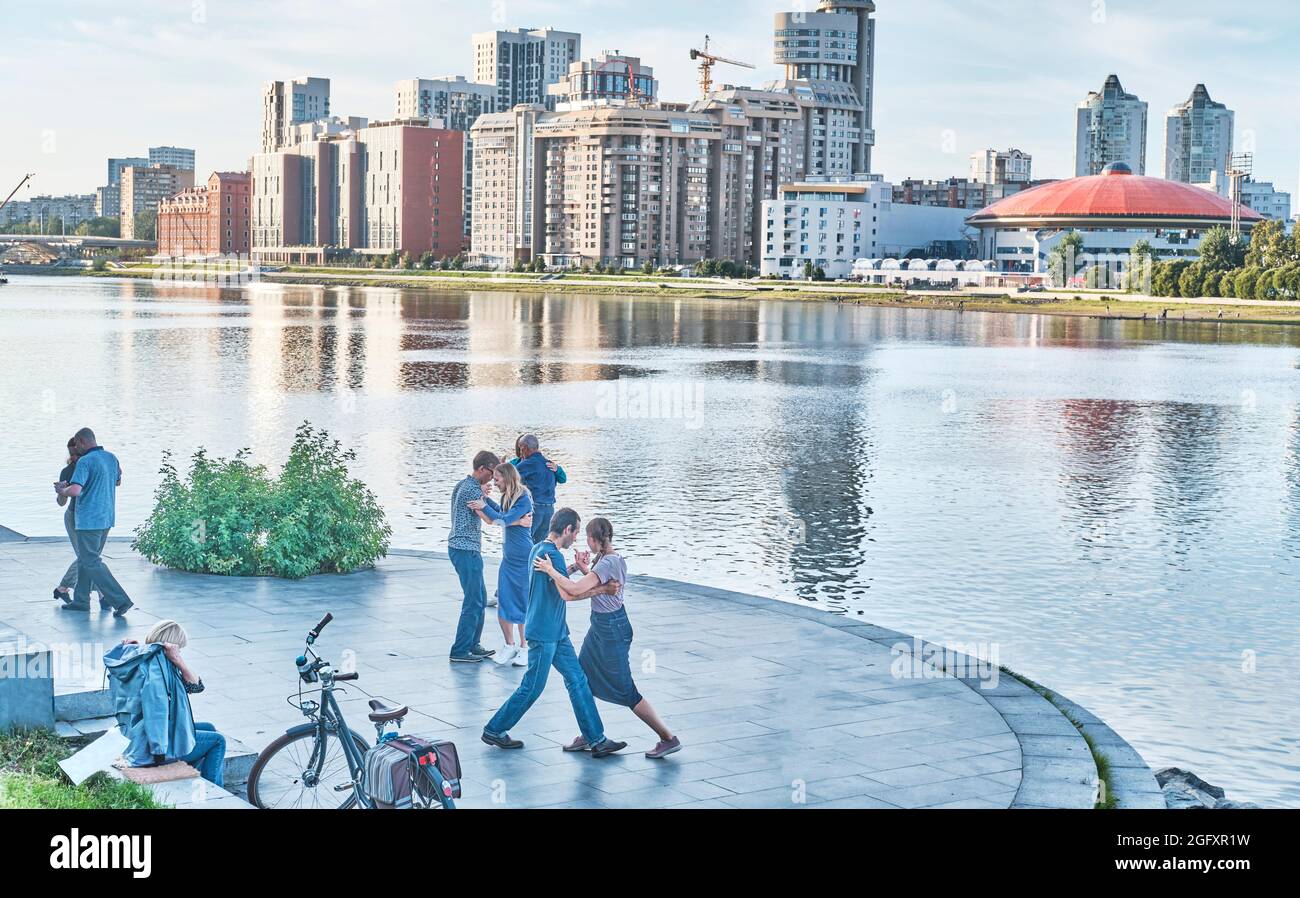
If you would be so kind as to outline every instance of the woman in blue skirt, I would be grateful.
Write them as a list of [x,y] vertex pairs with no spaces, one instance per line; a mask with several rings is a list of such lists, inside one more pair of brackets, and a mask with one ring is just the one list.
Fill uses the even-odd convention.
[[[639,693],[632,678],[629,655],[634,634],[624,606],[627,571],[624,559],[614,550],[612,525],[606,518],[596,517],[587,523],[586,534],[590,552],[575,552],[577,561],[565,572],[559,572],[544,555],[536,561],[535,568],[551,577],[566,601],[576,601],[586,597],[589,591],[615,580],[619,585],[617,593],[591,595],[592,609],[589,629],[581,647],[579,659],[594,696],[610,703],[626,706],[654,731],[660,740],[654,749],[646,752],[647,758],[658,759],[681,750],[681,744],[658,716],[651,704]],[[585,751],[591,748],[580,734],[564,751]],[[581,579],[571,580],[568,575],[580,571]]]
[[[533,503],[531,495],[522,482],[515,466],[505,462],[494,469],[494,482],[500,493],[500,504],[489,498],[467,503],[486,523],[502,525],[504,533],[504,549],[498,577],[498,616],[505,640],[505,648],[495,657],[498,664],[527,667],[527,645],[525,640],[524,625],[528,606],[529,558],[533,545],[531,534]],[[517,630],[517,642],[513,639]]]

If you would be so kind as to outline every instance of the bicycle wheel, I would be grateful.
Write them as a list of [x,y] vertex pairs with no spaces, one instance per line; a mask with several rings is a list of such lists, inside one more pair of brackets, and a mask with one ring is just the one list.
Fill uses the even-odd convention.
[[[258,757],[250,773],[247,788],[249,802],[261,809],[350,809],[358,803],[354,788],[342,788],[352,782],[352,776],[338,732],[323,731],[314,725],[304,725],[293,729],[273,741]],[[358,733],[348,730],[362,756],[370,747]],[[317,744],[322,731],[325,737],[322,744]]]

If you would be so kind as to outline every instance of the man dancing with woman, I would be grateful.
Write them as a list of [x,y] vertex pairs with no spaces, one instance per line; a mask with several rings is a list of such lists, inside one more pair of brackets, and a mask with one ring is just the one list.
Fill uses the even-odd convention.
[[[656,733],[660,741],[645,757],[658,760],[681,749],[680,740],[669,730],[648,701],[638,691],[631,675],[629,656],[633,631],[624,606],[627,569],[624,559],[613,547],[613,527],[606,518],[595,517],[586,525],[586,540],[590,552],[577,552],[575,564],[560,572],[549,553],[537,555],[534,569],[549,576],[566,602],[578,601],[590,595],[592,606],[589,630],[582,644],[579,661],[593,695],[609,703],[626,706]],[[590,751],[592,746],[581,733],[573,742],[564,747],[564,751]],[[593,590],[610,583],[618,584],[614,594],[593,594]],[[574,572],[581,572],[581,579],[569,579]]]

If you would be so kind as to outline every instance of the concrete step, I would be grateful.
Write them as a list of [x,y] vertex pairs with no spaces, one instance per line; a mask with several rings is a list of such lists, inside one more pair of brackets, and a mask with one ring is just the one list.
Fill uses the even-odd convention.
[[[227,748],[223,771],[223,778],[227,788],[242,794],[258,754],[234,738],[227,737]],[[96,717],[79,720],[56,722],[56,732],[61,738],[76,739],[97,737],[117,725],[113,717]]]
[[56,721],[72,721],[111,716],[114,710],[110,691],[106,688],[87,689],[83,686],[63,686],[55,682],[54,708]]
[[[200,778],[192,778],[162,783],[145,785],[159,803],[178,809],[254,809],[241,795]],[[121,771],[113,768],[108,773],[115,778],[126,780]]]

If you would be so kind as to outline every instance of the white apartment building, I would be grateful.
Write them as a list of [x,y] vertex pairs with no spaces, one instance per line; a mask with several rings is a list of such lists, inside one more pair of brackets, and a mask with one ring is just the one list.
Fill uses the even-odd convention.
[[551,110],[555,109],[555,98],[548,93],[549,86],[560,81],[581,55],[581,36],[576,33],[548,29],[524,29],[475,33],[472,38],[474,58],[474,82],[496,86],[495,109],[504,111],[523,104],[540,104]]
[[1277,190],[1272,182],[1255,181],[1248,178],[1243,181],[1241,191],[1241,200],[1242,204],[1270,219],[1289,222],[1291,215],[1291,193]]
[[195,153],[194,149],[166,146],[150,147],[148,151],[148,164],[153,165],[166,165],[181,169],[195,170]]
[[1032,155],[1015,148],[1004,151],[989,148],[973,153],[970,158],[970,179],[978,183],[987,184],[1018,184],[1030,182],[1032,178]]
[[893,186],[876,178],[810,178],[803,182],[782,186],[779,198],[762,202],[765,223],[761,275],[795,279],[804,279],[806,264],[822,269],[828,279],[843,279],[852,275],[857,261],[907,257],[914,254],[930,255],[937,246],[947,250],[969,244],[973,231],[964,224],[968,210],[892,203]]
[[548,94],[554,98],[556,111],[568,111],[598,105],[624,105],[630,102],[655,105],[658,98],[658,82],[651,67],[643,65],[640,58],[622,54],[617,51],[606,51],[599,57],[575,62],[558,82],[548,87]]
[[1109,164],[1120,163],[1127,165],[1135,174],[1144,175],[1147,145],[1148,104],[1124,90],[1117,76],[1111,74],[1100,92],[1091,92],[1078,106],[1076,112],[1076,135],[1075,174],[1080,177],[1100,174]]
[[328,78],[304,76],[290,81],[269,81],[264,84],[262,94],[262,153],[270,153],[292,144],[292,125],[330,118],[330,82]]
[[793,91],[806,105],[806,146],[807,168],[809,175],[844,176],[869,173],[875,136],[872,124],[875,37],[874,4],[871,0],[819,0],[816,10],[779,13],[774,17],[775,62],[785,67],[785,79],[769,87]]
[[1172,108],[1166,118],[1164,173],[1166,179],[1195,184],[1209,183],[1215,175],[1221,180],[1225,178],[1233,145],[1234,113],[1223,104],[1212,100],[1204,84],[1197,84],[1187,101]]

